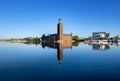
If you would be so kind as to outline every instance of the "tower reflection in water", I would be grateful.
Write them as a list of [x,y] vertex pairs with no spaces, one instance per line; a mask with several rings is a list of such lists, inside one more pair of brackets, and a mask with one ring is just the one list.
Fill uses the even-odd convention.
[[70,48],[72,48],[72,42],[63,42],[59,43],[55,42],[42,42],[42,46],[43,48],[48,47],[52,48],[57,49],[57,58],[59,62],[60,65],[62,63],[63,55],[63,49]]

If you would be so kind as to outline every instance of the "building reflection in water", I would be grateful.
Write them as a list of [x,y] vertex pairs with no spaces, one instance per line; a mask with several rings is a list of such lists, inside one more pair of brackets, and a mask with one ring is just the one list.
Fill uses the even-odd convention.
[[111,45],[115,45],[111,42],[103,43],[101,43],[97,42],[99,43],[95,42],[88,42],[90,43],[85,43],[87,44],[93,47],[91,48],[94,50],[98,50],[102,51],[109,50]]
[[62,63],[63,55],[63,49],[70,48],[72,48],[72,42],[63,42],[59,43],[55,42],[42,42],[42,46],[43,48],[48,47],[52,48],[57,49],[57,58],[59,62],[60,65]]
[[106,45],[104,44],[93,44],[92,47],[93,45],[93,50],[106,50],[110,49],[110,47],[107,43]]
[[116,44],[119,48],[120,46],[120,42]]

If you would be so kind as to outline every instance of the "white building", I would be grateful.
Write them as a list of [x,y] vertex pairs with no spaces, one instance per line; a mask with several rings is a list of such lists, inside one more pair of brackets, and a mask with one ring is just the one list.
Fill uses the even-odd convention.
[[94,32],[92,33],[92,37],[95,41],[97,39],[102,40],[102,39],[106,40],[109,36],[109,33],[103,32]]

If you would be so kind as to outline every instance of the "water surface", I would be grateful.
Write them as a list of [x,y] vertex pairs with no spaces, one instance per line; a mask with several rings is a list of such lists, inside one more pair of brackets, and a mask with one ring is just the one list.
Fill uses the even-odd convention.
[[94,44],[88,44],[80,43],[79,45],[75,45],[71,47],[58,45],[53,45],[54,47],[49,46],[45,46],[38,44],[39,45],[31,44],[19,44],[15,43],[15,44],[8,42],[0,42],[0,81],[120,81],[120,49],[119,44],[108,44],[104,45]]

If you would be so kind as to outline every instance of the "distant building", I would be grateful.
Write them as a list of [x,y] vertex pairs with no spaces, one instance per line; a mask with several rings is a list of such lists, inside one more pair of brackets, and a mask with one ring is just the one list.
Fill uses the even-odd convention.
[[117,35],[117,40],[120,40],[120,35]]
[[93,40],[105,40],[109,38],[109,33],[103,32],[93,32],[92,35]]
[[51,34],[47,36],[43,35],[42,37],[42,41],[49,42],[72,42],[72,34],[63,34],[63,25],[61,21],[61,19],[59,19],[59,21],[57,25],[57,34]]
[[120,42],[120,35],[116,35],[118,36],[113,37],[113,41],[117,43]]

